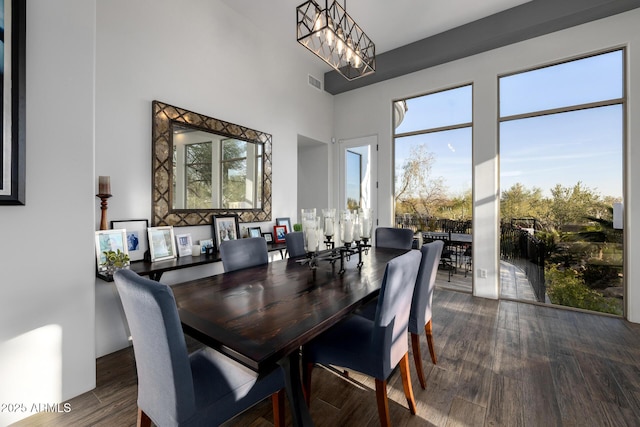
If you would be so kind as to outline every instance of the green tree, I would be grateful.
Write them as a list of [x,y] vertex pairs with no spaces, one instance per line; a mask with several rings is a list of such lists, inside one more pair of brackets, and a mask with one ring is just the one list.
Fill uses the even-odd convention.
[[500,201],[501,217],[503,221],[508,222],[513,218],[523,218],[527,217],[542,218],[546,216],[548,211],[548,202],[543,196],[542,189],[535,187],[529,190],[520,183],[516,183],[510,188],[502,192]]
[[602,215],[603,205],[598,194],[586,187],[580,181],[572,187],[564,187],[558,183],[551,189],[552,199],[551,199],[549,220],[555,228],[560,229],[569,224],[580,224],[585,222],[584,218],[591,216],[596,217]]

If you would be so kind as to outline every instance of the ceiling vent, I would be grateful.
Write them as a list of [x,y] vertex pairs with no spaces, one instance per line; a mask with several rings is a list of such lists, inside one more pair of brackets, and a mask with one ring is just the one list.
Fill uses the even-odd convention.
[[309,74],[308,77],[308,83],[315,88],[320,91],[322,91],[322,83],[320,80]]

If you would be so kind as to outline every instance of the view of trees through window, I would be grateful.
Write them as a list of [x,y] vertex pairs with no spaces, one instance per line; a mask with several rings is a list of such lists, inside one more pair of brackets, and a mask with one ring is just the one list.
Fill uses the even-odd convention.
[[539,301],[623,315],[623,233],[621,221],[614,221],[614,215],[620,219],[623,193],[624,50],[609,52],[538,69],[500,77],[499,82],[500,98],[500,179],[501,255],[503,261],[517,266],[523,270],[534,288]]
[[472,85],[455,88],[394,102],[394,156],[395,160],[394,181],[394,194],[396,225],[422,231],[443,231],[445,223],[462,231],[470,231],[472,211],[471,186],[472,172],[471,156],[472,144]]

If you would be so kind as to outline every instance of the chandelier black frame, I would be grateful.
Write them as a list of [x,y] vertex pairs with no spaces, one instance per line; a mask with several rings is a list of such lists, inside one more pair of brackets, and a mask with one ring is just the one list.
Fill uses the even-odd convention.
[[375,72],[375,45],[364,32],[346,12],[346,0],[344,8],[333,0],[329,6],[329,1],[325,0],[324,9],[315,0],[310,0],[297,7],[297,41],[316,55],[349,80],[353,80]]

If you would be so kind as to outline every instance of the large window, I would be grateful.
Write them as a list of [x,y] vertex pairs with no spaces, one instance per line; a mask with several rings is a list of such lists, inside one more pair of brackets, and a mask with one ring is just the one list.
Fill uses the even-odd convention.
[[447,224],[456,223],[459,231],[470,232],[472,209],[471,191],[472,185],[472,85],[464,86],[394,102],[394,195],[396,224],[424,231],[439,231]]
[[[537,69],[504,76],[499,79],[500,101],[500,136],[501,246],[503,264],[525,270],[539,301],[613,313],[622,315],[623,233],[620,225],[614,225],[613,215],[623,204],[624,50],[617,50]],[[509,280],[509,275],[501,274],[502,280]]]

